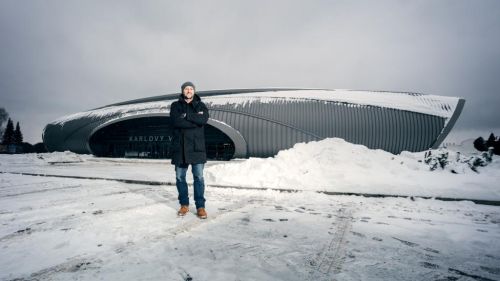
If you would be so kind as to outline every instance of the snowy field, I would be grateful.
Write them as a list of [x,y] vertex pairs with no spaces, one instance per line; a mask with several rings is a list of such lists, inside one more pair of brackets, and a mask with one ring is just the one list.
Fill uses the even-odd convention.
[[[497,158],[476,173],[459,164],[451,164],[446,169],[431,172],[422,160],[424,153],[406,153],[395,155],[334,140],[299,145],[272,158],[240,160],[228,162],[208,162],[206,170],[208,220],[198,220],[193,211],[184,218],[177,218],[178,201],[175,186],[167,184],[175,181],[172,165],[166,160],[101,159],[92,156],[63,153],[15,155],[0,155],[0,280],[500,280],[500,207],[475,204],[470,201],[446,201],[417,198],[370,198],[359,196],[331,196],[314,191],[330,191],[422,196],[440,196],[500,201],[500,164]],[[108,180],[23,175],[19,173],[139,180],[167,183],[162,185],[134,184]],[[216,185],[293,189],[297,192],[216,187]],[[451,173],[450,169],[458,170],[458,174]]]

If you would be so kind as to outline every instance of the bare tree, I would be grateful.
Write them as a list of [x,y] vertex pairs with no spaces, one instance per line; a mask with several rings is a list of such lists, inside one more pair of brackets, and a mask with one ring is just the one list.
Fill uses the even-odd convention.
[[3,133],[5,129],[5,124],[3,123],[6,123],[9,117],[9,115],[7,111],[3,108],[0,107],[0,136],[3,136]]

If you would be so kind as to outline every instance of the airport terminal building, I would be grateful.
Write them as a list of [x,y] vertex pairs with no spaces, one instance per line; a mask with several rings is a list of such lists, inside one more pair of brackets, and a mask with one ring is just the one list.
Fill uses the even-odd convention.
[[[382,149],[396,154],[402,151],[420,151],[438,147],[452,128],[466,103],[462,98],[397,92],[340,90],[306,89],[245,89],[241,90],[218,90],[197,92],[209,109],[210,118],[205,128],[207,158],[215,160],[225,160],[234,158],[265,157],[273,156],[280,150],[291,148],[295,143],[313,141],[331,137],[342,138],[351,143],[361,144],[374,149]],[[171,154],[172,129],[169,115],[171,103],[179,98],[180,93],[127,101],[65,116],[48,124],[44,129],[43,140],[49,151],[71,151],[83,154],[92,154],[102,157],[134,157],[168,159]]]

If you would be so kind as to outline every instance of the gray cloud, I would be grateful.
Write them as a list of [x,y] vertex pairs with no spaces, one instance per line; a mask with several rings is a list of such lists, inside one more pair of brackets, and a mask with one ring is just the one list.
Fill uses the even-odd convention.
[[52,120],[64,115],[128,99],[176,92],[184,80],[194,80],[200,89],[284,87],[342,88],[405,91],[464,97],[468,102],[457,124],[458,128],[498,127],[496,108],[500,103],[500,95],[496,94],[500,86],[500,1],[273,1],[145,1],[1,1],[0,6],[0,36],[2,43],[0,50],[0,105],[10,112],[12,118],[21,123],[26,140],[32,142],[40,141],[43,126]]

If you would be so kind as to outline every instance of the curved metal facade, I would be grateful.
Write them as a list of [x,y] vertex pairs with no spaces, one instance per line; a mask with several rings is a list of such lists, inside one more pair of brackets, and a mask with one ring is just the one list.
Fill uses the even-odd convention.
[[[343,96],[337,100],[334,91],[323,90],[322,95],[332,93],[332,98],[307,94],[314,90],[281,89],[261,90],[234,90],[198,92],[210,111],[209,124],[220,130],[234,142],[236,151],[233,157],[266,157],[275,155],[279,150],[290,148],[296,143],[323,139],[330,137],[342,138],[351,143],[361,144],[374,149],[381,149],[394,153],[405,151],[420,151],[438,146],[454,125],[465,103],[463,99],[434,96],[430,98],[423,94],[382,92],[384,98],[395,96],[395,101],[407,102],[410,106],[403,107],[396,104],[387,106],[387,101],[375,100],[380,96],[367,94],[361,91],[362,102],[355,101],[349,102],[345,97],[350,98],[349,92],[340,92]],[[89,141],[93,133],[106,126],[121,120],[151,116],[169,116],[170,104],[178,98],[178,94],[138,100],[116,104],[68,116],[47,125],[44,131],[44,143],[50,151],[70,150],[79,153],[92,153],[89,146]],[[415,110],[410,104],[416,103]],[[297,91],[300,96],[293,96]]]
[[313,101],[299,102],[286,102],[278,100],[274,103],[250,103],[243,106],[235,106],[231,104],[211,107],[211,117],[219,120],[223,120],[233,128],[240,128],[240,132],[249,144],[248,150],[251,155],[268,156],[279,150],[289,148],[298,142],[304,142],[332,137],[338,137],[352,143],[362,144],[370,148],[379,148],[394,153],[398,153],[404,150],[411,151],[420,151],[430,148],[441,132],[444,125],[444,118],[412,112],[368,106],[358,106],[341,103]]

